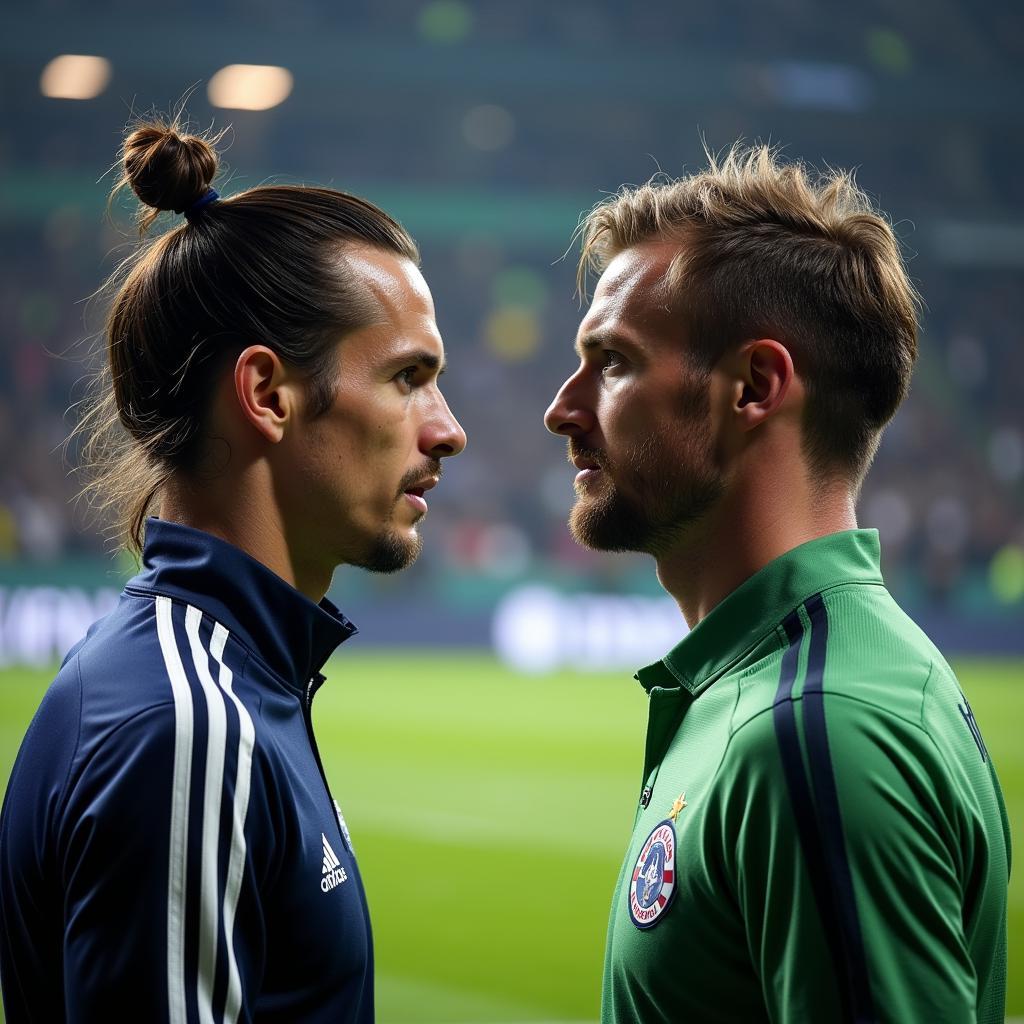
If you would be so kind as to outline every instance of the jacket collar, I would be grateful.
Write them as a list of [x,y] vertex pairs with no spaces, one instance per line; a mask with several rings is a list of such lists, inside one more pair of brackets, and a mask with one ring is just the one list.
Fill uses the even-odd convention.
[[777,558],[749,578],[721,602],[674,648],[661,660],[639,671],[636,677],[649,692],[654,686],[682,687],[695,697],[775,629],[788,613],[815,594],[844,583],[882,584],[878,532],[872,529],[839,532],[804,543]]
[[236,636],[286,682],[302,690],[338,646],[358,630],[326,597],[317,605],[261,563],[233,545],[200,530],[164,520],[147,518],[141,572],[128,582],[127,587],[172,597],[191,603],[215,619]]

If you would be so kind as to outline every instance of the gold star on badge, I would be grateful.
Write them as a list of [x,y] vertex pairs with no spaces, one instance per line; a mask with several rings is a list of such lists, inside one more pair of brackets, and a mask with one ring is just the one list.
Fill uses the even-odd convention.
[[674,800],[672,807],[669,813],[669,818],[674,822],[676,822],[680,813],[687,805],[684,792],[679,797]]

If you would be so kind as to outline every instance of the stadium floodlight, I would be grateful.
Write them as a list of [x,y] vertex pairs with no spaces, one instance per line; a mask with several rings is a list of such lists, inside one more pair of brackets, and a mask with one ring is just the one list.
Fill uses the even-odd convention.
[[102,56],[64,54],[54,58],[45,66],[40,79],[40,89],[43,95],[52,98],[79,100],[89,100],[101,94],[109,83],[112,73],[112,63]]
[[293,76],[286,68],[267,65],[233,64],[219,69],[210,80],[207,91],[211,104],[218,107],[243,110],[265,110],[280,105],[290,94],[293,87]]

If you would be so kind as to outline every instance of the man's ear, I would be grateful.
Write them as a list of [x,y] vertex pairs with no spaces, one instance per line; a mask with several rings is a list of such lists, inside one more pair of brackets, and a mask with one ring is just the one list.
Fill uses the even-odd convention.
[[743,344],[737,354],[733,410],[746,430],[753,429],[778,412],[796,382],[792,358],[787,348],[775,339],[759,339]]
[[252,345],[241,352],[235,364],[234,375],[235,393],[244,419],[269,442],[276,444],[283,438],[287,424],[297,415],[299,395],[296,390],[296,383],[278,355],[264,345]]

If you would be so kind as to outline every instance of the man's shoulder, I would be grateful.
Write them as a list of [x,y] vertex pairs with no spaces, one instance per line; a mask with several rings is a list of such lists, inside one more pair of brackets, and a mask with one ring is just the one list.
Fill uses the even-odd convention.
[[[867,717],[876,721],[897,719],[926,734],[938,757],[952,761],[974,761],[981,754],[988,755],[958,677],[936,645],[883,588],[840,588],[825,597],[828,635],[822,672],[822,688],[826,696],[847,697],[849,701],[830,701],[829,715],[839,718]],[[844,707],[852,701],[861,707]]]
[[76,672],[81,680],[83,700],[105,718],[105,710],[127,717],[151,707],[175,704],[175,691],[202,691],[207,684],[219,689],[225,673],[235,680],[245,675],[251,652],[236,637],[219,628],[214,616],[178,597],[128,588],[114,611],[92,625],[85,638],[71,649],[60,673]]
[[822,622],[827,633],[827,651],[834,673],[840,677],[848,671],[871,671],[884,675],[889,668],[907,668],[916,673],[929,671],[933,663],[944,661],[937,647],[908,613],[900,606],[882,585],[849,584],[832,588],[821,595],[823,607]]
[[256,716],[255,702],[243,684],[249,652],[231,639],[219,646],[214,640],[215,620],[203,614],[188,618],[185,605],[162,595],[126,592],[112,613],[93,624],[85,638],[72,648],[45,696],[36,717],[45,734],[56,734],[55,722],[64,723],[59,735],[67,737],[69,724],[75,720],[75,762],[80,768],[101,750],[144,742],[162,746],[173,742],[177,731],[202,734],[210,727],[211,704],[217,716],[227,716],[236,730],[240,714],[249,720]]
[[44,695],[25,733],[9,784],[9,793],[33,794],[53,811],[62,801],[61,794],[102,749],[127,751],[144,741],[162,743],[161,737],[174,736],[173,703],[165,683],[161,686],[145,620],[152,612],[138,603],[125,605],[124,598],[111,613],[91,625],[86,635],[70,649]]
[[165,704],[170,698],[161,656],[153,598],[123,593],[116,607],[109,614],[92,625],[84,638],[70,650],[51,689],[61,690],[64,677],[78,679],[80,701],[85,724],[98,726],[101,722],[124,720],[150,707]]
[[934,644],[881,586],[854,584],[837,586],[809,597],[778,625],[771,643],[763,643],[749,661],[735,667],[731,673],[739,691],[732,722],[733,732],[783,701],[800,701],[808,684],[812,692],[820,689],[827,695],[846,696],[884,712],[921,724],[922,705],[931,675],[937,671],[945,680],[955,678]]
[[255,762],[265,756],[264,730],[260,728],[259,701],[247,679],[248,651],[240,645],[216,643],[213,638],[214,621],[206,615],[186,622],[186,609],[156,595],[125,595],[112,613],[97,622],[69,652],[52,683],[48,687],[24,737],[9,787],[57,812],[70,792],[89,792],[127,775],[122,766],[129,761],[145,765],[160,778],[169,777],[178,749],[205,749],[207,744],[246,743]]
[[147,674],[140,670],[145,661],[139,651],[138,608],[126,607],[124,597],[108,615],[92,623],[85,636],[75,643],[66,654],[56,675],[46,690],[27,730],[15,770],[29,766],[33,775],[46,775],[63,763],[64,769],[80,746],[83,732],[96,722],[96,701],[108,706],[115,717],[122,718],[132,715],[139,694],[145,687],[123,686],[124,679],[143,680]]
[[737,673],[739,690],[732,718],[726,767],[756,762],[781,779],[786,767],[787,746],[798,745],[803,760],[815,743],[827,751],[831,766],[848,780],[882,774],[897,766],[927,778],[933,791],[984,788],[987,752],[980,729],[954,672],[934,644],[881,586],[838,586],[802,604],[775,649]]
[[[809,670],[818,672],[817,685],[827,697],[844,697],[861,705],[860,713],[891,721],[898,719],[914,727],[924,728],[923,707],[930,680],[937,671],[951,672],[933,642],[882,586],[843,586],[822,594],[822,613],[810,625],[810,642],[819,656]],[[855,715],[856,708],[837,708],[835,714]]]

